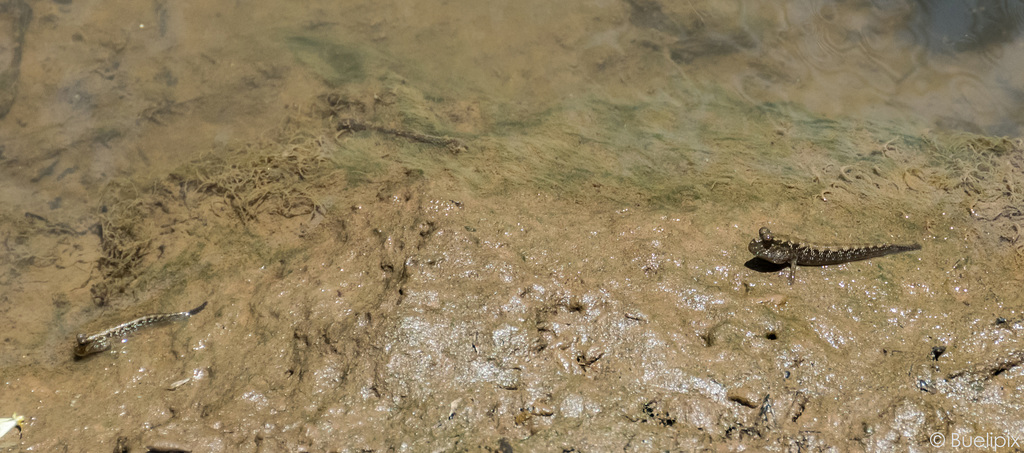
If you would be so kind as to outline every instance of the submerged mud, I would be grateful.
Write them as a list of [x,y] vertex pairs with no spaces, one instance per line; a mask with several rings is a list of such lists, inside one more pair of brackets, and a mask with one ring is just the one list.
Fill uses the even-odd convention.
[[[207,155],[165,176],[112,183],[95,225],[68,226],[37,215],[7,220],[4,298],[36,301],[34,314],[6,303],[2,321],[19,328],[3,334],[3,404],[29,416],[22,439],[2,438],[12,450],[67,451],[406,451],[635,451],[713,448],[883,450],[927,448],[934,434],[1020,433],[1024,317],[1018,308],[1022,247],[1018,230],[1022,153],[1019,141],[960,134],[913,136],[886,125],[826,121],[771,104],[747,110],[723,97],[721,103],[747,125],[744,131],[704,129],[699,147],[684,148],[653,134],[625,150],[613,145],[631,135],[576,113],[617,111],[622,107],[589,103],[550,114],[532,137],[487,132],[471,119],[435,112],[472,111],[459,102],[428,101],[408,86],[386,84],[378,89],[321,96],[310,108],[297,109],[275,135]],[[746,245],[762,225],[824,242],[922,242],[921,251],[835,266],[799,268],[791,287],[784,271],[753,264]],[[107,352],[73,362],[74,334],[105,328],[141,314],[187,310],[207,299],[209,308],[186,323],[140,332]],[[31,277],[72,266],[82,268],[65,292],[32,296]],[[401,128],[461,137],[459,151],[387,132]],[[390,126],[361,132],[339,127],[338,119],[357,115]],[[641,104],[631,120],[657,129],[673,122]],[[380,94],[413,101],[366,109]],[[411,104],[421,113],[416,122],[401,121]]]

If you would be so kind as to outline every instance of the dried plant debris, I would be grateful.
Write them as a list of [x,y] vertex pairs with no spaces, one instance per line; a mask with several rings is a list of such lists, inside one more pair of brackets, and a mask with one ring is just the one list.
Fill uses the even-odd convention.
[[243,224],[256,220],[261,213],[267,212],[287,217],[311,214],[319,207],[315,197],[308,189],[306,183],[310,177],[327,159],[320,151],[324,144],[316,137],[307,137],[295,143],[291,143],[276,152],[252,146],[247,147],[222,157],[212,157],[195,163],[184,171],[175,173],[172,178],[182,184],[195,187],[199,192],[222,197]]
[[148,251],[151,239],[142,233],[139,225],[144,224],[148,213],[144,196],[124,196],[125,190],[130,188],[113,185],[108,193],[114,192],[120,195],[113,195],[117,201],[103,206],[99,229],[100,242],[102,254],[97,264],[103,280],[91,288],[94,304],[101,306],[105,305],[113,295],[123,292],[127,283],[135,277],[138,265]]
[[[162,229],[153,225],[152,216],[193,209],[206,197],[222,200],[244,226],[255,221],[264,214],[288,218],[309,215],[322,210],[312,185],[316,175],[327,162],[329,139],[303,132],[295,128],[282,130],[275,139],[243,145],[193,162],[143,189],[125,182],[113,182],[107,189],[99,226],[102,254],[98,264],[102,279],[91,288],[94,303],[99,306],[106,305],[111,298],[121,293],[138,277],[143,260],[152,252],[152,242]],[[180,222],[180,217],[167,221]]]

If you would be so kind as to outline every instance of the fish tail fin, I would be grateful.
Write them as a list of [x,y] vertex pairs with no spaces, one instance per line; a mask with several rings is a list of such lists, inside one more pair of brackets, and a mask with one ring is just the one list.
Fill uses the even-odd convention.
[[189,316],[193,316],[197,314],[207,307],[208,301],[204,301],[202,304],[197,307],[193,309],[188,311],[187,314]]

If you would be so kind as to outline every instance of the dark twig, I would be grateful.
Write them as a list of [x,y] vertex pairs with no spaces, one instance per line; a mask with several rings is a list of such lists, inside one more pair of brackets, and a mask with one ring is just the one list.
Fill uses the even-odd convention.
[[361,122],[354,119],[347,118],[339,120],[337,130],[341,131],[346,130],[354,132],[369,130],[404,138],[423,143],[444,147],[456,154],[463,151],[467,151],[468,147],[458,139],[434,136],[407,130],[394,129],[370,123]]

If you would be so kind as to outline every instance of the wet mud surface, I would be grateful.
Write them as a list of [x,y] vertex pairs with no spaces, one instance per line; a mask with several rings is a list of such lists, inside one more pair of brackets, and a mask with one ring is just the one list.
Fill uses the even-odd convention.
[[[92,451],[174,448],[191,451],[522,450],[700,449],[719,445],[782,449],[903,449],[924,447],[934,433],[1019,430],[1023,319],[1017,307],[1021,250],[1014,225],[1018,194],[1004,190],[1022,166],[1020,143],[977,136],[887,138],[892,131],[867,124],[831,125],[859,154],[846,165],[820,164],[809,154],[803,178],[769,153],[749,153],[759,167],[706,161],[685,172],[675,199],[652,201],[653,193],[607,188],[624,180],[610,175],[552,181],[550,189],[510,178],[517,150],[492,137],[469,139],[461,152],[378,131],[338,131],[337,116],[368,98],[328,94],[301,110],[275,136],[196,160],[163,177],[111,186],[97,226],[62,226],[32,215],[8,221],[7,294],[28,294],[32,275],[98,262],[99,274],[41,300],[31,316],[7,304],[5,320],[53,318],[45,333],[25,328],[4,336],[4,400],[30,414],[21,448]],[[761,224],[815,238],[820,242],[921,241],[924,250],[843,265],[798,268],[795,285],[789,286],[784,270],[754,266],[746,246]],[[147,313],[184,311],[205,300],[209,307],[186,322],[139,332],[111,350],[73,362],[71,337]],[[785,156],[815,147],[797,124],[784,133],[768,132],[766,140],[787,141]],[[792,120],[783,113],[759,111],[770,123]],[[922,165],[943,159],[974,171]],[[559,136],[553,132],[551,153],[558,154]]]
[[[1021,311],[1024,148],[1020,140],[880,120],[824,117],[791,104],[756,101],[675,71],[695,65],[717,71],[766,44],[744,30],[698,25],[720,23],[730,12],[631,0],[551,31],[549,48],[521,34],[474,37],[467,27],[450,27],[457,38],[481,44],[459,82],[425,80],[422,75],[442,71],[442,60],[411,64],[379,49],[320,31],[334,26],[325,18],[271,34],[286,54],[258,60],[259,46],[238,54],[237,66],[215,52],[198,59],[210,80],[169,82],[188,58],[168,59],[166,74],[136,58],[135,48],[197,38],[173,33],[177,10],[156,4],[158,39],[144,40],[96,27],[71,41],[110,54],[72,86],[57,124],[25,130],[0,156],[5,201],[0,214],[0,409],[26,415],[24,431],[0,436],[0,451],[457,451],[928,450],[937,436],[1024,435],[1024,315]],[[755,260],[746,247],[762,226],[820,244],[921,243],[918,251],[833,266],[799,266],[790,286],[787,268]],[[186,319],[140,329],[106,351],[74,359],[75,339],[149,314],[183,312],[207,302],[205,309]],[[417,11],[384,5],[351,28],[376,43],[389,43]],[[106,90],[134,66],[162,81],[158,92]],[[801,84],[770,64],[743,85],[767,90],[765,79],[793,89]],[[36,16],[57,24],[73,7],[33,3]],[[83,127],[75,117],[119,108],[126,92],[126,112]],[[24,97],[14,104],[6,124],[33,113]],[[626,27],[589,42],[591,23]],[[488,54],[488,46],[521,48],[509,58]],[[553,49],[583,49],[571,59],[548,58]],[[559,18],[555,7],[521,14]],[[40,75],[40,66],[22,62],[20,72]],[[485,76],[499,79],[493,90],[479,89]],[[462,21],[494,12],[468,10]],[[42,89],[22,83],[19,93]]]

